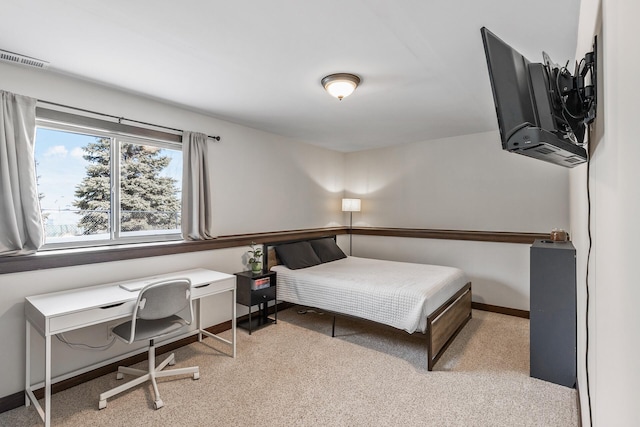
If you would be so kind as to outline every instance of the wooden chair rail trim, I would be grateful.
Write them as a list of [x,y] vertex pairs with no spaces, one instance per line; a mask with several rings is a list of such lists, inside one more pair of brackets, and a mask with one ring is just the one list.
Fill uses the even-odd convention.
[[355,235],[367,235],[416,238],[458,240],[489,242],[509,243],[520,244],[531,244],[537,239],[548,239],[550,236],[546,233],[512,232],[481,231],[459,230],[414,229],[408,228],[365,227],[354,227],[351,232]]

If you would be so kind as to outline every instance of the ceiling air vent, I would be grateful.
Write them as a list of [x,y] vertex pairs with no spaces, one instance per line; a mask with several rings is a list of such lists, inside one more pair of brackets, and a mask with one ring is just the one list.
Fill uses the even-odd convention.
[[46,69],[50,66],[48,62],[22,55],[7,51],[0,50],[0,60],[6,62],[28,66],[42,69]]

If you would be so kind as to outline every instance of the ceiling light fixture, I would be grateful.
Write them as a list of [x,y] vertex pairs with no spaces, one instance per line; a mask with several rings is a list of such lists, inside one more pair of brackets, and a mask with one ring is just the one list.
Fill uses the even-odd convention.
[[321,80],[321,83],[327,92],[331,95],[341,100],[345,97],[350,95],[357,87],[361,81],[359,77],[353,74],[345,73],[338,73],[336,74],[332,74],[325,77]]

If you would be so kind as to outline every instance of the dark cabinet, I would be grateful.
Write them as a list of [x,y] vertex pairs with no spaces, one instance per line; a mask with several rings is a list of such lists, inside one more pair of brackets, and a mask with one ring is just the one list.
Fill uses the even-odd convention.
[[[234,274],[237,276],[236,289],[236,302],[249,308],[248,320],[245,322],[239,322],[238,326],[249,330],[249,335],[257,328],[273,323],[277,323],[277,297],[276,272],[258,273],[253,273],[250,271],[246,271]],[[268,317],[268,303],[271,301],[276,301],[274,308],[274,318]],[[257,316],[252,315],[252,306],[258,306],[258,311]]]
[[576,252],[572,242],[555,242],[547,240],[536,240],[530,249],[530,376],[569,387],[575,387],[576,381],[577,347],[576,269]]

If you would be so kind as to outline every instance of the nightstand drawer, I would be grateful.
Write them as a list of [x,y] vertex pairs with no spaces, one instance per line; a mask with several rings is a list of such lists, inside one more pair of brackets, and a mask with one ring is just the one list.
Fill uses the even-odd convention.
[[270,286],[270,287],[258,290],[251,291],[251,305],[254,305],[265,302],[270,301],[276,298],[276,286]]

